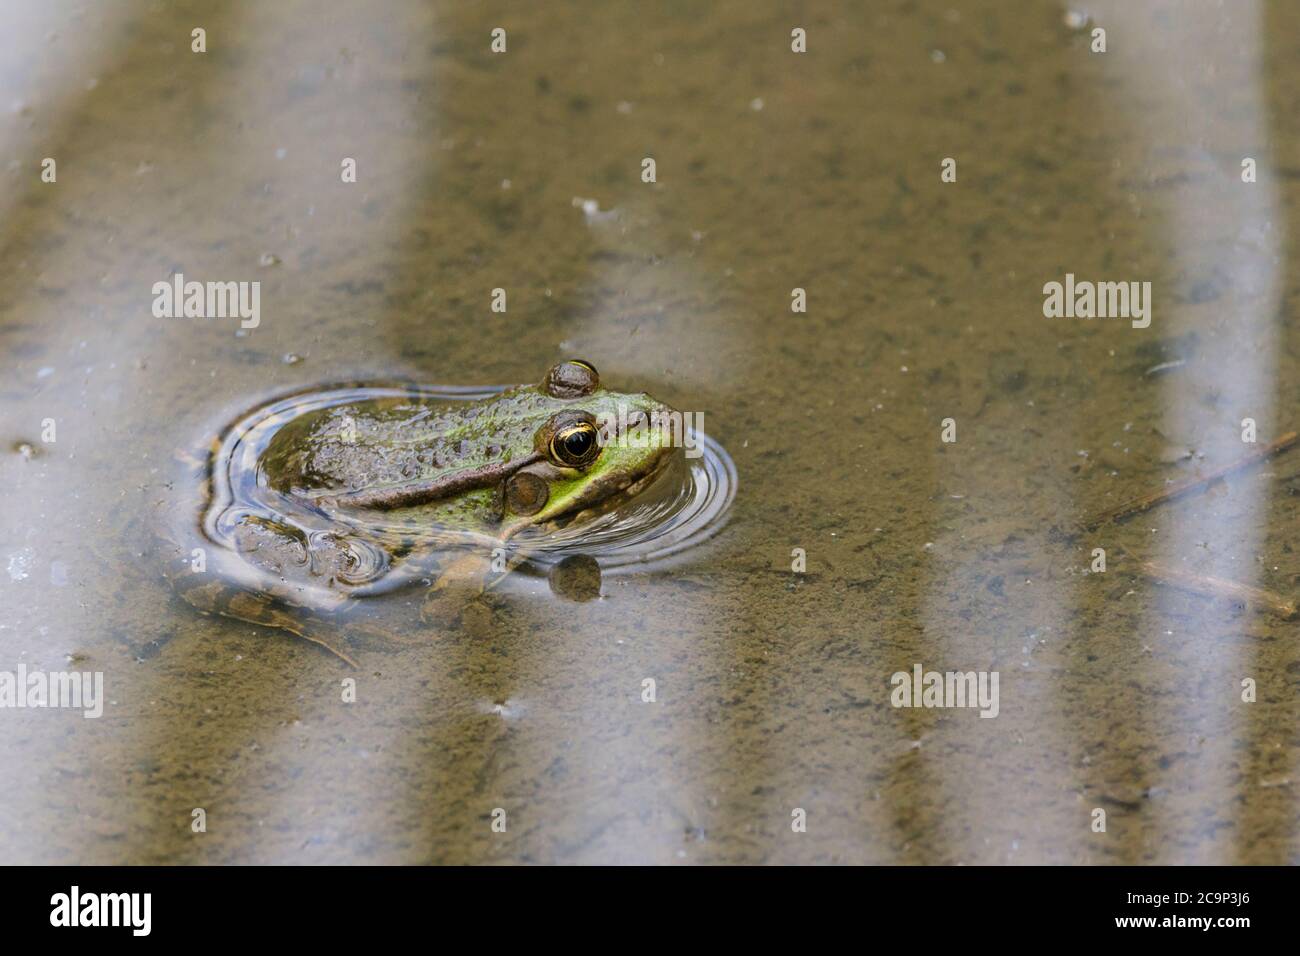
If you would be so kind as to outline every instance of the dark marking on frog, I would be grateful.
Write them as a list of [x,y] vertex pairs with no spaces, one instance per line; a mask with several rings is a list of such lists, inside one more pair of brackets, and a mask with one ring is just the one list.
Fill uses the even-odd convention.
[[335,496],[324,496],[313,499],[315,503],[367,509],[389,510],[423,505],[469,491],[496,486],[520,469],[544,460],[543,454],[536,453],[517,460],[506,462],[496,462],[442,476],[428,481],[413,482],[389,488],[366,489]]

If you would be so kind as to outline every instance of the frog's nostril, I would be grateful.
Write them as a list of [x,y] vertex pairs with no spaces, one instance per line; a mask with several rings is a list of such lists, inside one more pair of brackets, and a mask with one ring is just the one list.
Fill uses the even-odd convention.
[[648,412],[638,409],[630,413],[628,417],[628,428],[639,428],[647,426],[650,420]]

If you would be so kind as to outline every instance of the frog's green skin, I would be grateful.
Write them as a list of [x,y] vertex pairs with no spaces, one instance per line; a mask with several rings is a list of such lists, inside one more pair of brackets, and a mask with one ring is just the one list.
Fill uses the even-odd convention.
[[520,461],[533,455],[535,434],[557,413],[580,410],[600,419],[641,411],[655,419],[672,410],[644,394],[625,394],[598,388],[589,395],[570,399],[551,397],[540,385],[518,386],[491,398],[461,405],[435,400],[340,405],[312,413],[282,427],[262,458],[266,479],[272,488],[321,504],[333,515],[351,510],[392,512],[390,519],[418,527],[489,533],[507,539],[528,525],[543,525],[607,503],[657,472],[671,451],[668,435],[659,429],[645,429],[644,448],[608,442],[594,463],[581,471],[543,460],[519,469],[544,479],[549,491],[545,506],[536,514],[514,514],[503,497],[500,481],[413,507],[348,509],[348,494],[429,483],[437,478]]
[[[674,459],[673,435],[658,425],[672,410],[646,395],[604,390],[591,366],[576,361],[553,368],[541,384],[519,386],[479,401],[456,403],[414,394],[324,407],[283,420],[267,415],[254,427],[274,430],[244,488],[263,505],[262,513],[245,515],[221,535],[212,531],[213,489],[220,448],[230,436],[219,437],[206,463],[204,522],[216,553],[207,574],[169,568],[168,575],[179,594],[201,611],[288,630],[324,645],[351,663],[350,657],[308,632],[303,613],[344,608],[367,591],[348,576],[358,548],[387,555],[409,576],[438,576],[467,562],[446,557],[457,551],[481,558],[525,528],[577,521],[619,503],[643,489]],[[557,422],[581,412],[601,420],[647,414],[635,441],[604,441],[595,460],[580,468],[561,465],[538,438]],[[545,484],[545,504],[515,508],[509,482],[521,473],[533,491]],[[190,549],[180,545],[176,557],[186,559]]]

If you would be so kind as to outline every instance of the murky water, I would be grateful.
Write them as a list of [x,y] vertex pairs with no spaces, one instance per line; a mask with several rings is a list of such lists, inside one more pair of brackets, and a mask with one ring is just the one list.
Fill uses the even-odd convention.
[[[66,709],[0,708],[0,862],[1298,862],[1297,623],[1139,575],[1140,561],[1296,597],[1300,462],[1294,449],[1127,521],[1082,531],[1081,518],[1243,456],[1243,419],[1265,444],[1300,426],[1300,361],[1289,233],[1300,174],[1298,11],[1285,3],[1023,4],[908,2],[795,8],[753,6],[388,4],[385,16],[343,3],[7,3],[0,12],[0,357],[0,670],[103,672],[104,716]],[[381,597],[347,641],[360,670],[285,632],[198,614],[168,586],[159,534],[194,502],[193,476],[176,459],[271,398],[337,381],[528,382],[573,354],[593,360],[607,384],[694,411],[734,462],[736,492],[725,527],[656,564],[620,567],[591,587],[590,565],[512,576],[446,620],[423,615],[420,585]],[[260,282],[258,321],[156,316],[154,285],[179,273],[196,282]],[[998,711],[891,706],[891,676],[921,670],[999,673]],[[1150,281],[1150,321],[1044,317],[1044,283]],[[493,28],[507,30],[507,52],[490,52]],[[791,52],[793,28],[807,30],[807,53]]]

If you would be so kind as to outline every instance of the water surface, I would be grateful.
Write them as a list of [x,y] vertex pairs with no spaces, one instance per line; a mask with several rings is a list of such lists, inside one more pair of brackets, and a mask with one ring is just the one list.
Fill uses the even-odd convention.
[[[110,703],[97,721],[63,710],[0,710],[0,862],[1297,863],[1297,625],[1158,585],[1133,573],[1140,558],[1295,595],[1299,471],[1295,452],[1123,524],[1082,534],[1079,517],[1233,460],[1248,416],[1265,442],[1299,426],[1300,361],[1289,223],[1297,196],[1300,16],[1285,3],[1025,4],[908,1],[854,5],[523,5],[388,3],[383,13],[334,3],[8,3],[0,16],[0,482],[0,668],[102,670]],[[167,587],[156,532],[194,497],[176,453],[206,447],[225,424],[278,394],[344,380],[487,384],[536,381],[553,362],[576,355],[595,362],[606,384],[700,413],[740,476],[727,527],[666,564],[606,577],[598,600],[573,601],[526,575],[448,626],[425,623],[418,591],[392,594],[373,613],[402,643],[354,639],[360,672],[291,635],[197,614]],[[1065,277],[1153,283],[1153,322],[1044,318],[1042,286]],[[1000,672],[1000,714],[890,706],[891,674],[924,668]],[[177,273],[199,280],[261,282],[261,321],[155,318],[152,285]],[[1094,547],[1108,549],[1108,572],[1090,574]],[[808,53],[790,52],[793,27],[808,30]],[[1096,24],[1108,29],[1106,54],[1088,48]],[[508,30],[506,54],[488,50],[496,26]],[[207,29],[207,53],[189,51],[194,27]],[[957,183],[940,181],[943,158],[957,159]],[[57,159],[57,183],[40,181],[44,157]],[[340,181],[342,159],[356,159],[357,183]],[[193,809],[207,810],[207,833],[191,832]],[[641,182],[643,158],[655,158],[657,183]],[[792,289],[806,290],[807,312],[791,312]]]

